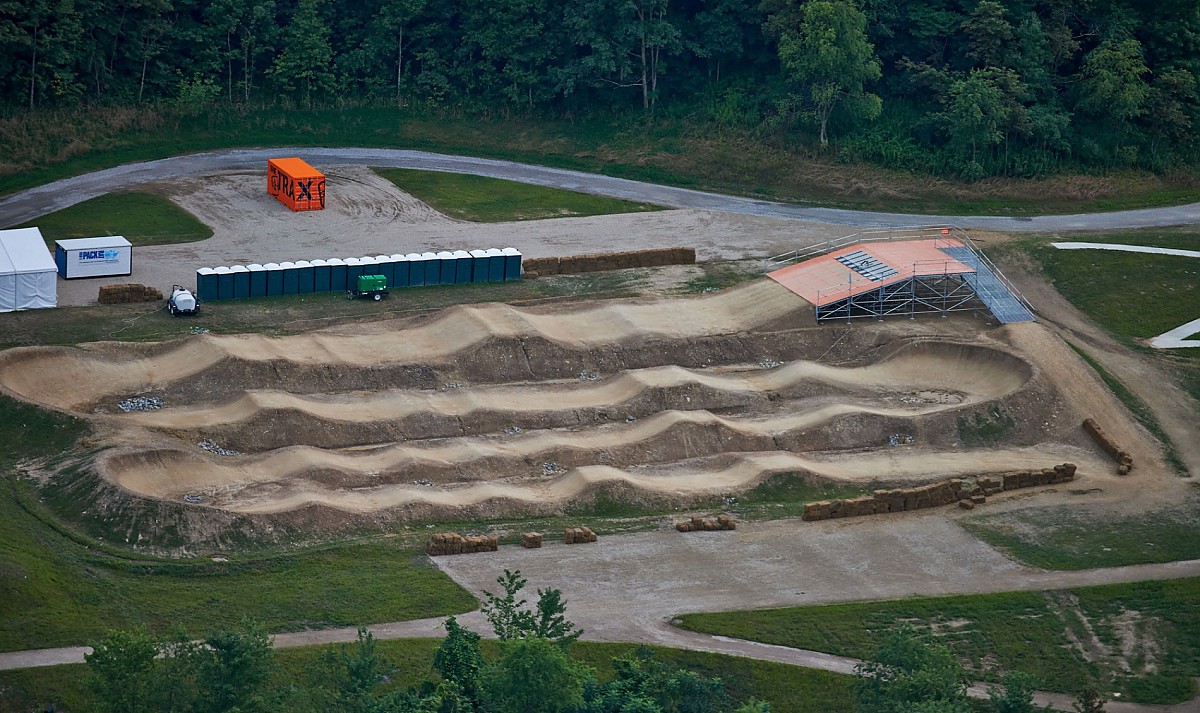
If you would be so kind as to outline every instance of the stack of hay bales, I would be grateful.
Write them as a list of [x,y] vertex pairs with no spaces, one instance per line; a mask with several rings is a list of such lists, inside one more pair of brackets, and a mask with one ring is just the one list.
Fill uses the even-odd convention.
[[498,537],[494,535],[474,536],[464,537],[455,531],[445,533],[437,533],[431,536],[426,545],[426,554],[430,556],[437,556],[486,552],[493,552],[498,550]]
[[626,252],[586,254],[573,256],[525,259],[522,266],[525,275],[545,276],[563,274],[572,274],[633,268],[661,266],[679,264],[696,264],[695,248],[675,247]]
[[1118,475],[1126,475],[1133,469],[1133,460],[1132,455],[1118,446],[1098,424],[1093,418],[1083,420],[1083,427],[1118,464]]
[[541,548],[543,543],[543,534],[536,532],[527,532],[522,534],[522,546],[526,548]]
[[564,530],[564,544],[573,544],[592,543],[597,541],[597,537],[595,533],[587,527],[585,526],[574,528],[568,528]]
[[680,521],[675,524],[675,528],[680,532],[705,531],[713,531],[736,530],[736,520],[731,516],[727,514],[722,514],[714,518],[705,518],[701,516],[691,516],[690,520]]
[[1054,467],[1033,471],[1018,471],[998,476],[980,476],[973,486],[968,487],[963,479],[951,479],[917,487],[875,491],[872,495],[849,499],[813,502],[806,504],[803,519],[810,521],[917,510],[948,505],[958,502],[965,510],[986,502],[986,496],[1013,489],[1061,483],[1075,480],[1076,464],[1066,463]]
[[98,301],[102,304],[116,304],[150,302],[164,299],[161,290],[140,284],[112,284],[99,287]]

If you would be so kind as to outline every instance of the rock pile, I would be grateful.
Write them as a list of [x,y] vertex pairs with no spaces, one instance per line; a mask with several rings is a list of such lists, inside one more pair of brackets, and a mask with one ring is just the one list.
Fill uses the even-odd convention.
[[498,537],[494,535],[474,536],[464,537],[455,531],[445,533],[437,533],[431,536],[426,545],[426,554],[430,556],[437,556],[486,552],[494,552],[498,550]]
[[701,516],[693,516],[688,520],[682,521],[675,523],[676,530],[680,532],[736,530],[736,520],[727,514],[722,514],[714,518],[705,518]]
[[597,541],[597,537],[595,533],[587,527],[585,526],[576,528],[568,528],[564,530],[564,544],[573,544],[592,543]]
[[536,532],[527,532],[522,534],[522,545],[524,548],[531,549],[542,547],[543,541],[543,534]]
[[1118,446],[1098,424],[1093,418],[1083,420],[1083,427],[1086,432],[1093,437],[1104,450],[1118,462],[1118,475],[1126,475],[1133,469],[1133,456]]
[[132,412],[153,410],[157,410],[164,407],[164,402],[161,398],[155,397],[134,397],[132,398],[120,401],[117,405],[122,412]]
[[98,300],[102,304],[111,304],[134,303],[156,301],[164,299],[163,293],[158,289],[139,284],[115,284],[100,286]]
[[986,502],[986,496],[1021,488],[1060,483],[1075,480],[1076,464],[1066,463],[1051,468],[1007,473],[997,476],[980,476],[972,486],[963,479],[952,479],[918,487],[874,491],[872,495],[849,499],[813,502],[806,505],[803,519],[810,521],[917,510],[948,505],[958,502],[966,510]]

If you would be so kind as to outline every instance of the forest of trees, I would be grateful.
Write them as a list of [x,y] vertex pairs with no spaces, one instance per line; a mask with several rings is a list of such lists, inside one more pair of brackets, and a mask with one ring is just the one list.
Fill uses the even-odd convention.
[[0,103],[9,114],[75,106],[167,103],[192,107],[280,102],[294,106],[341,106],[384,101],[411,108],[433,106],[500,116],[571,117],[604,115],[708,122],[742,131],[786,132],[852,160],[952,174],[971,179],[994,175],[1033,176],[1076,167],[1135,167],[1164,170],[1198,160],[1196,122],[1200,115],[1200,4],[1192,0],[732,0],[445,0],[0,0]]

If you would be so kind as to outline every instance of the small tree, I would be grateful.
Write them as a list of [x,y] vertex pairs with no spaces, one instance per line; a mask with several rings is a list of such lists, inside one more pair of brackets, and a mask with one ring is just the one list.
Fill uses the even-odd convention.
[[1076,713],[1104,713],[1105,709],[1105,700],[1096,689],[1088,687],[1079,692],[1076,696],[1073,703],[1073,707]]
[[130,631],[109,631],[102,641],[91,644],[93,651],[84,657],[92,676],[91,685],[97,696],[96,703],[98,710],[119,713],[136,713],[153,710],[149,697],[154,676],[155,661],[160,651],[160,642],[142,627]]
[[576,641],[584,632],[576,629],[574,624],[565,618],[565,604],[560,590],[550,588],[537,591],[539,598],[534,612],[525,609],[526,599],[517,599],[527,582],[518,572],[505,569],[503,576],[496,578],[504,593],[503,597],[484,591],[486,600],[481,608],[499,639],[505,641],[534,637],[545,639],[564,646]]
[[968,709],[965,695],[966,683],[963,669],[946,646],[923,641],[911,625],[905,624],[892,629],[872,660],[861,663],[856,668],[855,686],[859,713],[893,713],[921,711],[925,713],[966,713]]
[[484,689],[491,709],[497,713],[557,713],[578,709],[583,703],[583,693],[586,681],[590,678],[589,672],[570,660],[560,646],[541,638],[527,638],[505,642],[501,659],[488,668],[484,681]]
[[1036,677],[1023,672],[1013,671],[1005,674],[1000,687],[994,686],[988,686],[988,692],[989,698],[997,713],[1033,713],[1037,710],[1032,700],[1036,685]]
[[460,626],[452,615],[444,624],[447,635],[435,654],[434,667],[445,680],[455,683],[468,698],[477,704],[480,700],[479,681],[484,666],[484,662],[479,645],[479,635]]

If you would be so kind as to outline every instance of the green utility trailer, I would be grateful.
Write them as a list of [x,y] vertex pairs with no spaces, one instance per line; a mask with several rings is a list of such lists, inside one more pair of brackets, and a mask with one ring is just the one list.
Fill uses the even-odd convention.
[[359,297],[370,297],[376,301],[378,301],[389,294],[386,276],[380,275],[359,275],[356,280],[355,286],[347,291],[347,298],[352,299]]

